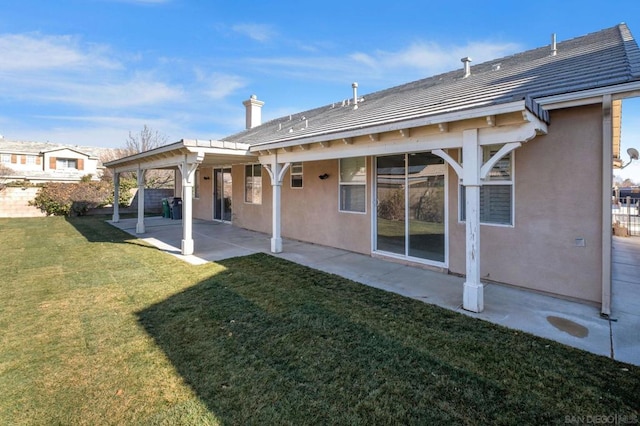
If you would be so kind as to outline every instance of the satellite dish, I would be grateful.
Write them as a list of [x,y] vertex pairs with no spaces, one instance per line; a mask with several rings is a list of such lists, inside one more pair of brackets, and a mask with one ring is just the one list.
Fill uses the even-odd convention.
[[637,149],[633,148],[629,148],[628,147],[627,152],[631,160],[638,160],[640,155]]

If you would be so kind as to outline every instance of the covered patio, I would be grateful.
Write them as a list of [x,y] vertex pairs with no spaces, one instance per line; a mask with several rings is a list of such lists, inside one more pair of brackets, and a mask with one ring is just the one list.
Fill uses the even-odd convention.
[[272,254],[270,235],[247,230],[223,223],[194,219],[192,234],[197,243],[193,255],[181,255],[182,222],[158,217],[146,217],[146,231],[144,235],[136,235],[137,219],[121,219],[111,224],[174,256],[196,265],[228,258],[263,252],[326,272],[336,274],[360,283],[416,299],[511,328],[524,331],[594,353],[640,366],[640,341],[636,332],[640,327],[640,308],[638,304],[640,289],[637,279],[640,274],[640,238],[614,238],[613,283],[613,312],[610,319],[602,318],[598,307],[494,283],[484,284],[486,294],[494,301],[480,313],[473,313],[463,309],[461,304],[464,278],[379,259],[343,250],[283,238],[284,251]]

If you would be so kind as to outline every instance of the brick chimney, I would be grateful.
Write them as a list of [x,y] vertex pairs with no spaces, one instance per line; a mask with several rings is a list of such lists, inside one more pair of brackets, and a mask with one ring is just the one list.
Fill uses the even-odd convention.
[[264,102],[258,100],[256,95],[251,95],[249,99],[243,102],[243,104],[246,108],[246,129],[250,129],[257,126],[261,125],[261,110]]

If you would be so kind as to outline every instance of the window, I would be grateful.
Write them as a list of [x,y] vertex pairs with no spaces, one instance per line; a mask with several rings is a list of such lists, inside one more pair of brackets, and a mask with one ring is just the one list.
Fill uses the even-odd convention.
[[56,169],[77,169],[77,159],[57,158],[56,161]]
[[200,198],[200,170],[196,170],[194,176],[194,188],[193,197],[196,198]]
[[26,164],[33,165],[37,164],[36,163],[36,156],[31,155],[27,155],[29,156],[26,156]]
[[253,204],[261,204],[262,198],[262,176],[261,171],[263,167],[259,164],[245,165],[245,202]]
[[0,159],[1,163],[11,163],[11,154],[1,154]]
[[366,161],[365,157],[340,159],[339,194],[339,210],[343,212],[351,212],[364,213],[366,210]]
[[295,162],[291,164],[290,172],[291,178],[291,188],[303,188],[303,164],[300,162]]
[[[480,189],[480,222],[486,224],[513,225],[513,153],[509,153],[497,162],[490,172]],[[502,147],[499,145],[484,146],[483,153],[483,163],[489,160]],[[460,185],[460,220],[464,221],[466,217],[465,206],[465,193],[464,186]]]

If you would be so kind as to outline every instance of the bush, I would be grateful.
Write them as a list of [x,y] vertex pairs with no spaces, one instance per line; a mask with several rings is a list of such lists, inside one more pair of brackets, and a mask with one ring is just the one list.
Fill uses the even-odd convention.
[[112,187],[106,182],[98,182],[85,181],[78,183],[48,183],[43,186],[30,204],[39,208],[48,215],[67,216],[78,216],[85,215],[89,209],[104,206],[109,198],[113,198]]
[[[129,207],[132,197],[131,193],[131,189],[137,188],[137,180],[133,178],[121,178],[119,182],[119,198],[118,203],[120,207]],[[105,205],[113,204],[114,198],[113,189],[111,189],[109,196],[105,200]],[[113,188],[113,183],[112,179],[104,179],[103,181],[107,183],[110,187]]]

